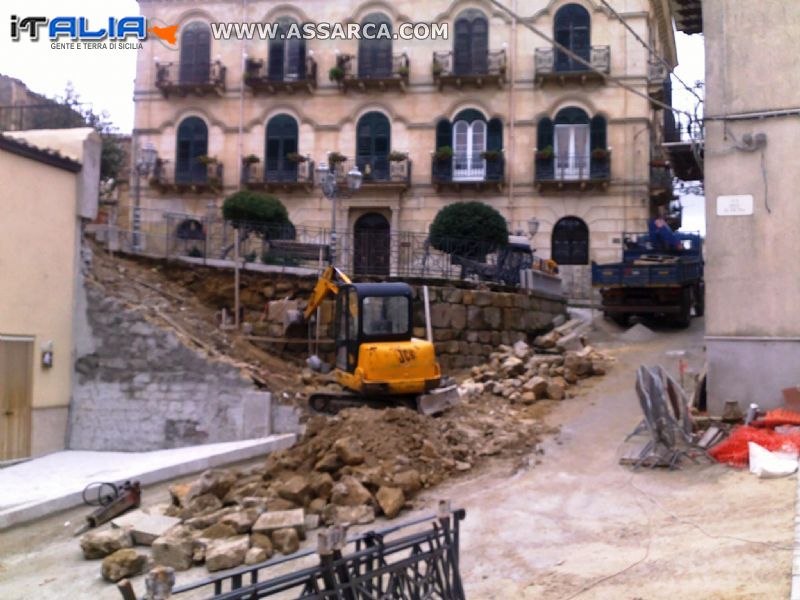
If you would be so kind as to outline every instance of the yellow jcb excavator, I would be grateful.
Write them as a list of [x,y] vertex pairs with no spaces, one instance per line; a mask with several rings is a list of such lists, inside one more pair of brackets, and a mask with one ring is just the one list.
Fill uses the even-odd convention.
[[329,265],[321,275],[312,293],[304,313],[307,322],[326,298],[332,295],[336,296],[334,319],[335,365],[335,376],[339,384],[348,391],[340,393],[320,392],[311,394],[309,406],[320,412],[334,413],[342,408],[361,405],[412,404],[425,415],[440,412],[459,401],[456,385],[442,386],[443,379],[431,339],[417,339],[412,336],[413,322],[413,290],[408,284],[397,282],[373,283],[354,283],[336,267]]

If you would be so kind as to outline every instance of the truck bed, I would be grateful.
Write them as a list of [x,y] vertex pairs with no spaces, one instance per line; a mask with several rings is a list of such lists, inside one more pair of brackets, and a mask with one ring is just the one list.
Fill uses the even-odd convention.
[[702,262],[696,259],[671,262],[647,264],[643,261],[626,262],[622,263],[592,264],[592,283],[594,287],[608,288],[613,287],[639,287],[680,286],[695,282],[702,278]]

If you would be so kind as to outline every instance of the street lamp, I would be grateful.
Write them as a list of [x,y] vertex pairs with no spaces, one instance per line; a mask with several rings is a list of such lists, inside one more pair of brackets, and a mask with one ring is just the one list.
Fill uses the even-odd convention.
[[154,145],[148,141],[139,148],[139,152],[134,165],[135,179],[135,191],[133,221],[133,249],[139,252],[142,248],[141,243],[141,205],[140,201],[141,191],[141,177],[148,177],[154,170],[157,158],[157,152]]
[[[336,167],[335,163],[319,163],[316,169],[318,181],[325,197],[332,201],[331,231],[330,264],[335,265],[337,239],[336,236],[336,224],[337,202],[338,197],[344,195],[345,190],[339,186],[336,175]],[[363,176],[356,164],[347,172],[346,179],[347,188],[346,192],[350,195],[356,192],[360,188],[363,181]]]

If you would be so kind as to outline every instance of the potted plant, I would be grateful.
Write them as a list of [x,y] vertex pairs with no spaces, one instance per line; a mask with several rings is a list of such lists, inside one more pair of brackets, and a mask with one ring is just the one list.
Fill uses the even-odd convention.
[[298,153],[293,153],[286,154],[286,159],[291,162],[298,163],[302,163],[307,161],[307,157],[304,156]]
[[346,156],[338,152],[331,152],[328,156],[328,160],[331,165],[336,165],[336,164],[345,162],[348,158]]
[[500,157],[500,151],[496,150],[485,150],[487,151],[481,152],[480,157],[485,160],[490,161],[497,161]]
[[653,159],[655,160],[651,160],[650,165],[653,167],[658,167],[665,168],[669,166],[669,164],[667,160],[661,159]]
[[387,159],[392,162],[400,162],[405,160],[408,158],[408,154],[406,153],[395,151],[391,151]]
[[434,77],[438,77],[442,74],[443,70],[442,64],[438,62],[434,62],[433,65],[432,69],[433,75]]
[[591,158],[597,160],[604,160],[608,158],[609,153],[607,149],[603,148],[596,148],[591,151]]
[[250,165],[255,164],[260,162],[260,158],[254,154],[250,154],[246,156],[242,158],[242,160],[245,165]]
[[338,65],[333,67],[329,71],[329,80],[333,82],[337,82],[337,83],[342,81],[344,77],[344,69]]
[[199,155],[196,160],[200,163],[206,165],[217,163],[218,159],[215,157],[210,156],[206,155]]
[[541,150],[537,150],[536,155],[536,159],[547,160],[553,158],[554,152],[553,148],[550,144]]
[[437,161],[443,161],[450,160],[453,155],[453,149],[449,146],[442,146],[437,149],[434,155]]
[[409,67],[404,65],[405,66],[400,66],[397,70],[398,74],[402,77],[407,78],[409,74]]

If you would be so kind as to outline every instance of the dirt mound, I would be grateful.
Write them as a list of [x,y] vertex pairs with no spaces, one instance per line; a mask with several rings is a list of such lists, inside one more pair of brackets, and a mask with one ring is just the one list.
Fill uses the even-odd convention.
[[655,333],[650,329],[641,323],[640,322],[618,336],[620,340],[630,343],[646,342],[651,340],[655,337]]

